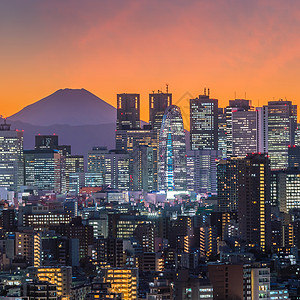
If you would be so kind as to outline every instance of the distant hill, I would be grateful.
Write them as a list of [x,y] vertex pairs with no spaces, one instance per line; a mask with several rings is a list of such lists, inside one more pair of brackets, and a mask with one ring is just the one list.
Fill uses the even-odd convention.
[[62,125],[66,124],[67,125],[79,126],[84,125],[94,125],[115,123],[117,114],[116,109],[112,106],[88,91],[84,89],[60,89],[52,94],[24,108],[17,113],[8,118],[9,121],[20,121],[24,123],[41,126],[46,126],[58,124]]
[[[42,134],[54,134],[58,135],[59,140],[59,144],[63,145],[72,145],[72,154],[80,154],[84,155],[95,146],[106,146],[110,149],[115,149],[115,123],[94,125],[83,125],[79,126],[63,125],[39,126],[21,122],[19,121],[11,121],[9,122],[12,126],[12,129],[24,130],[24,149],[33,149],[34,145],[35,135]],[[2,119],[0,121],[2,124]]]
[[[8,123],[12,124],[12,129],[24,130],[24,149],[34,149],[34,136],[40,134],[54,134],[58,135],[60,145],[72,145],[72,154],[81,154],[86,156],[93,146],[106,146],[110,149],[115,149],[116,108],[110,105],[85,89],[62,89],[24,108],[17,113],[8,118]],[[186,132],[187,142],[189,137],[188,132]],[[148,124],[142,120],[141,125]]]

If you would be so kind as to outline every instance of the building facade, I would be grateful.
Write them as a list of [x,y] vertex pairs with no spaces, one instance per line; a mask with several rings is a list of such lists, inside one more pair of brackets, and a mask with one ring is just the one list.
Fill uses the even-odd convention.
[[121,94],[117,94],[117,130],[124,129],[135,129],[140,128],[140,95],[138,94],[130,94],[125,93]]
[[297,106],[293,105],[291,101],[285,101],[281,100],[279,101],[269,101],[268,104],[268,152],[270,156],[272,169],[280,169],[288,167],[288,145],[295,145],[295,133],[297,126]]
[[160,190],[182,191],[186,190],[186,155],[185,134],[181,112],[179,107],[172,105],[167,108],[164,115],[160,131],[159,140],[159,151],[158,174],[158,186]]
[[24,174],[23,151],[23,131],[11,130],[11,125],[6,123],[4,120],[4,124],[0,124],[0,187],[3,187],[13,191],[19,191],[20,186],[24,185]]
[[210,99],[208,95],[199,95],[199,97],[195,99],[190,99],[190,149],[193,150],[203,149],[218,150],[218,99]]

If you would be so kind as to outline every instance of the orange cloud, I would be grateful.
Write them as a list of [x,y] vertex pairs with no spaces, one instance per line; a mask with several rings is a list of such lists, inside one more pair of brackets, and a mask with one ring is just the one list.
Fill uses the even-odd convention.
[[122,92],[141,92],[142,106],[142,118],[148,121],[148,93],[154,90],[163,89],[168,82],[176,104],[179,100],[186,117],[186,126],[188,126],[188,96],[182,96],[187,92],[194,96],[202,92],[205,86],[211,88],[212,96],[219,99],[224,107],[236,92],[237,97],[244,97],[245,92],[255,105],[261,105],[274,98],[286,97],[300,104],[299,70],[300,60],[300,43],[298,37],[300,26],[299,10],[300,2],[295,0],[243,1],[233,0],[199,1],[163,0],[145,1],[98,1],[94,0],[82,1],[41,1],[28,0],[26,5],[18,6],[18,1],[10,1],[6,4],[0,3],[0,32],[3,43],[1,54],[3,61],[0,72],[0,79],[2,83],[0,114],[11,115],[23,107],[61,88],[68,87],[79,88],[84,87],[113,105],[116,105],[116,94]]

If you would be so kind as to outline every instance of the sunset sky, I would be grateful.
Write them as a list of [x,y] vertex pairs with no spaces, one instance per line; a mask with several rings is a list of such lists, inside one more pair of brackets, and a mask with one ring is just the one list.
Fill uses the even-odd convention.
[[208,0],[204,1],[182,0],[80,0],[2,0],[0,4],[0,79],[1,83],[0,102],[0,115],[9,116],[24,107],[62,88],[85,88],[111,104],[116,106],[116,94],[124,92],[141,93],[142,110],[141,115],[144,120],[148,121],[148,95],[152,90],[164,89],[167,82],[173,95],[175,104],[179,104],[185,111],[184,116],[187,127],[187,117],[188,98],[203,93],[204,86],[210,88],[212,97],[219,99],[221,106],[227,105],[229,99],[246,97],[253,100],[253,105],[263,104],[270,100],[282,98],[292,100],[300,106],[300,0]]

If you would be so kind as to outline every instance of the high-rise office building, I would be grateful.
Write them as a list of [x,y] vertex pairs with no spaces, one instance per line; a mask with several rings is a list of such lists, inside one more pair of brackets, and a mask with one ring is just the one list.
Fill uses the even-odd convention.
[[144,146],[135,147],[131,157],[132,161],[132,180],[131,189],[134,191],[138,191],[142,190],[147,192],[154,191],[154,166],[153,168],[154,160],[154,152],[152,147]]
[[147,129],[143,128],[145,129],[124,130],[117,130],[116,133],[116,149],[118,150],[122,150],[127,152],[131,155],[135,147],[143,146],[144,145],[148,146],[152,146],[152,131],[151,129]]
[[226,113],[224,108],[218,108],[218,150],[222,151],[222,158],[226,158],[227,156],[227,136],[226,129],[227,125],[226,120]]
[[[154,174],[155,165],[154,157],[154,153],[150,154],[155,150],[152,146],[155,146],[156,144],[153,139],[153,132],[151,129],[145,129],[122,130],[116,130],[116,150],[126,151],[129,155],[130,159],[129,171],[130,175],[130,190],[141,190],[141,185],[137,182],[141,183],[142,178],[141,173],[150,175],[151,179],[144,178],[144,185],[145,190],[156,190],[156,186],[157,178],[156,173]],[[145,155],[143,154],[145,151],[149,154],[147,160]],[[151,184],[149,185],[145,183],[151,180]],[[141,161],[142,158],[145,159],[143,163]]]
[[109,152],[107,148],[108,147],[93,147],[91,151],[88,152],[88,156],[87,158],[88,162],[87,171],[90,173],[99,173],[103,175],[104,178],[104,174],[101,173],[103,172],[105,165],[105,160],[104,155],[108,153]]
[[43,150],[47,149],[58,150],[58,136],[54,134],[52,135],[40,135],[40,134],[35,136],[35,149],[38,150]]
[[107,148],[99,147],[94,147],[93,150],[88,153],[88,173],[86,173],[85,177],[90,173],[98,174],[100,180],[102,177],[102,183],[99,185],[109,185],[111,188],[123,190],[130,190],[130,155],[126,151],[122,150],[107,150]]
[[4,187],[10,190],[18,191],[20,186],[24,185],[24,174],[23,151],[23,131],[11,130],[11,125],[6,123],[4,119],[4,123],[0,125],[0,187]]
[[235,212],[237,209],[237,203],[238,199],[237,190],[237,183],[238,167],[239,163],[242,158],[236,158],[232,157],[225,160],[220,160],[217,165],[217,190],[218,210],[221,212]]
[[149,94],[149,124],[152,129],[152,136],[153,158],[153,189],[158,191],[158,163],[159,159],[158,155],[159,139],[159,134],[164,114],[166,110],[172,103],[172,94],[167,92],[168,93],[163,93],[159,91],[156,93]]
[[268,152],[270,156],[271,164],[271,169],[280,169],[288,167],[288,145],[295,145],[295,133],[297,126],[297,106],[292,104],[291,101],[278,100],[280,101],[269,101],[267,106],[268,108]]
[[237,111],[232,113],[232,156],[244,157],[247,153],[257,152],[257,111]]
[[267,108],[263,107],[259,107],[255,109],[251,106],[251,100],[237,99],[229,101],[230,105],[226,109],[226,127],[227,149],[227,156],[244,156],[248,153],[254,153],[259,152],[266,153],[268,149],[267,127],[268,128]]
[[123,151],[110,150],[108,154],[105,154],[105,169],[104,180],[105,178],[104,184],[112,186],[111,188],[123,190],[130,190],[130,178],[129,169],[130,159],[129,154]]
[[232,141],[232,116],[233,112],[242,111],[246,111],[250,110],[251,106],[250,100],[240,99],[236,99],[234,100],[229,100],[229,104],[230,105],[225,108],[226,118],[226,130],[227,150],[227,157],[233,156]]
[[50,135],[40,135],[40,134],[35,136],[35,150],[57,150],[61,153],[60,154],[66,157],[71,155],[71,145],[59,145],[58,142],[58,137],[56,134]]
[[280,211],[283,212],[288,213],[288,211],[295,208],[298,209],[300,208],[300,201],[299,197],[300,189],[300,170],[296,168],[290,168],[292,169],[280,170],[275,170],[271,172],[271,185],[272,189],[271,196],[271,202],[272,206],[278,206]]
[[206,149],[214,150],[218,150],[218,99],[210,99],[208,95],[199,95],[199,97],[195,99],[190,99],[190,146],[191,150]]
[[173,105],[168,107],[164,115],[160,131],[159,140],[159,151],[158,174],[158,188],[161,190],[173,190],[175,191],[186,190],[186,155],[185,134],[181,112],[179,107]]
[[264,106],[262,107],[256,107],[257,115],[257,134],[256,138],[257,140],[257,148],[256,152],[267,153],[268,153],[268,108]]
[[70,174],[73,173],[80,173],[84,172],[84,156],[82,155],[69,155],[65,157],[65,168],[66,186],[66,190],[69,191],[70,187]]
[[187,190],[205,194],[205,193],[212,194],[217,194],[217,161],[222,157],[222,152],[218,150],[210,150],[206,149],[204,150],[193,150],[187,151]]
[[263,251],[270,250],[271,226],[270,197],[270,162],[268,156],[265,154],[259,154],[250,154],[240,161],[238,168],[237,185],[238,207],[238,220],[240,235],[243,240],[254,245]]
[[295,168],[299,169],[300,167],[300,146],[293,145],[289,145],[288,150],[288,168]]
[[300,123],[297,123],[297,126],[295,132],[295,144],[296,146],[300,146]]
[[44,149],[46,150],[24,150],[25,172],[25,185],[32,186],[36,186],[40,190],[47,190],[54,191],[58,193],[62,193],[66,191],[65,163],[64,157],[60,154],[58,150]]
[[117,94],[117,130],[124,129],[133,129],[140,128],[140,95],[138,94],[130,94],[125,93],[121,94]]
[[153,129],[160,130],[161,125],[165,111],[171,104],[172,106],[172,94],[170,93],[165,93],[161,92],[155,93],[154,92],[151,94],[149,94],[149,125],[151,125]]

